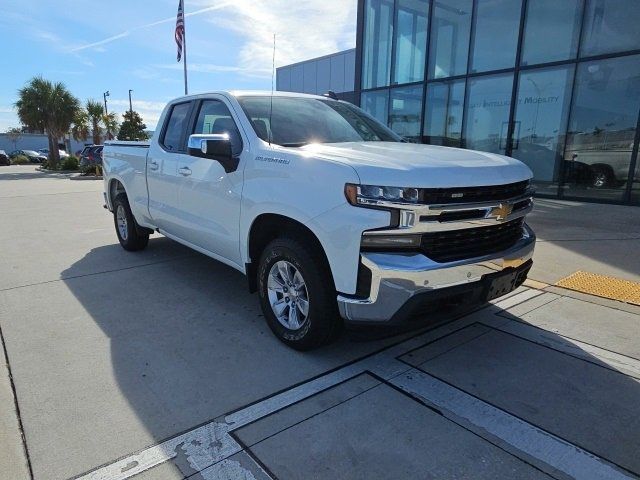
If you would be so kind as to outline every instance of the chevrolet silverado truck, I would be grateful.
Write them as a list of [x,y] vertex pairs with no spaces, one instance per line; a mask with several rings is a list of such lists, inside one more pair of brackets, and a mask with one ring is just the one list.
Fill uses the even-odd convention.
[[502,155],[452,148],[409,143],[354,105],[330,97],[278,92],[219,92],[181,97],[166,105],[151,142],[104,142],[104,205],[113,215],[118,240],[124,249],[134,251],[146,248],[151,233],[157,232],[245,273],[250,291],[257,292],[267,324],[279,339],[295,349],[308,350],[330,341],[343,323],[362,326],[406,324],[455,305],[477,306],[514,290],[524,281],[532,264],[535,236],[524,220],[532,208],[531,171],[520,162]]

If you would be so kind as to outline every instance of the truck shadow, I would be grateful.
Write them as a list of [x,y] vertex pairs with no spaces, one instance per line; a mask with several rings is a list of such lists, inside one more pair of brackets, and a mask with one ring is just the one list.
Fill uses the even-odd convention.
[[[244,275],[201,254],[174,256],[183,247],[164,238],[152,238],[148,253],[155,260],[141,268],[127,268],[98,275],[82,275],[92,265],[122,254],[118,244],[95,248],[63,273],[64,282],[83,308],[109,339],[113,375],[120,391],[139,420],[157,442],[355,360],[405,338],[399,337],[353,342],[346,334],[330,346],[312,352],[302,353],[286,348],[271,334],[260,312],[256,296],[248,293]],[[632,471],[640,472],[640,459],[635,454],[640,448],[640,383],[598,358],[579,349],[569,354],[548,345],[540,345],[498,332],[493,334],[488,345],[476,339],[446,349],[418,367],[553,433]],[[548,332],[559,344],[567,342],[567,338]],[[82,378],[68,378],[71,384],[82,384]],[[524,319],[512,316],[511,321],[526,324]],[[472,314],[480,318],[487,313],[487,309]],[[389,455],[389,450],[382,445],[380,454]],[[94,422],[105,422],[109,419],[95,418]]]

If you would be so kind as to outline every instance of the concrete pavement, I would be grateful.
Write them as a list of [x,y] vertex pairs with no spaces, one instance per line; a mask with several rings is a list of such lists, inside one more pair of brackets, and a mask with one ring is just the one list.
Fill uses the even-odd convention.
[[[133,255],[118,246],[110,216],[101,208],[101,181],[76,182],[32,172],[33,167],[0,167],[0,321],[34,479],[97,478],[176,479],[199,478],[629,478],[640,473],[636,452],[640,449],[640,349],[640,309],[566,291],[525,289],[493,306],[420,334],[358,342],[345,334],[332,346],[305,354],[286,349],[272,337],[260,315],[256,297],[246,293],[245,279],[237,272],[159,236],[152,237],[148,250]],[[640,272],[632,258],[624,262],[619,250],[637,251],[640,235],[633,210],[596,206],[541,200],[531,221],[541,240],[532,277],[549,284],[579,268],[634,279]],[[15,407],[0,412],[0,440],[11,448],[0,449],[0,472],[11,472],[11,479],[29,478]],[[0,399],[5,406],[13,396],[7,371],[0,370]],[[600,220],[596,226],[574,224],[601,218],[614,222],[610,228]]]

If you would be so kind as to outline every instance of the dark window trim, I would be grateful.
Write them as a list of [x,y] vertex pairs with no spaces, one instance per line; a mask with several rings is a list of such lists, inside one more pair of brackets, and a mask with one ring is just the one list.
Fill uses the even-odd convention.
[[[191,117],[193,112],[195,100],[187,100],[186,101],[176,102],[171,105],[164,122],[158,144],[159,144],[162,150],[169,153],[186,153],[186,133],[189,123]],[[170,150],[165,147],[164,143],[165,137],[167,130],[174,108],[179,105],[183,105],[185,104],[189,104],[189,111],[187,114],[187,128],[183,128],[181,135],[180,146],[180,150]]]
[[614,55],[601,55],[576,59],[548,62],[539,64],[494,70],[467,74],[463,74],[447,77],[443,77],[436,79],[430,79],[425,82],[421,81],[378,87],[367,89],[360,89],[360,93],[404,86],[412,86],[424,83],[435,83],[492,75],[515,72],[516,70],[521,71],[543,69],[543,68],[559,66],[604,60],[636,55],[640,55],[640,49],[626,52],[622,52]]

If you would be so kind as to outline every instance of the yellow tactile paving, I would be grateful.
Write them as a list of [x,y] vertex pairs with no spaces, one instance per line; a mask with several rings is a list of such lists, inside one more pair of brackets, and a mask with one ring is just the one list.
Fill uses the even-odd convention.
[[611,299],[633,304],[640,305],[640,283],[603,275],[580,271],[577,271],[571,275],[562,279],[556,283],[557,286],[589,294]]

